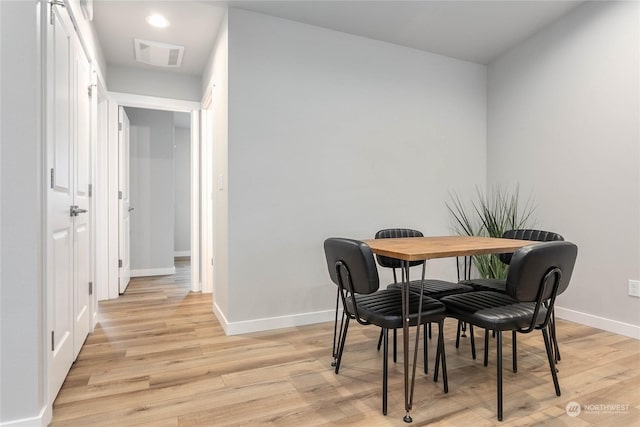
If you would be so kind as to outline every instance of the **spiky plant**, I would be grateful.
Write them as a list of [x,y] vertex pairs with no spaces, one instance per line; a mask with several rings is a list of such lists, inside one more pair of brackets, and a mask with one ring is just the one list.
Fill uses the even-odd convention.
[[[468,212],[466,206],[461,200],[458,194],[450,193],[451,203],[445,204],[453,217],[453,229],[458,235],[501,237],[506,230],[528,228],[532,225],[532,218],[535,208],[532,204],[530,196],[521,207],[519,196],[519,185],[510,193],[508,189],[496,185],[489,194],[484,193],[480,188],[476,187],[477,200],[471,201],[472,209]],[[482,278],[494,278],[505,279],[507,272],[507,266],[501,262],[496,255],[475,255],[473,259],[474,264]]]

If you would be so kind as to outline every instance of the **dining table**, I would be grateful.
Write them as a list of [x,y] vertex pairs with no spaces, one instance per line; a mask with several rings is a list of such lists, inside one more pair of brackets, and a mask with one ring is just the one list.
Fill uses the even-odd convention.
[[[428,237],[388,238],[363,240],[371,249],[374,254],[402,260],[402,279],[401,283],[403,326],[404,386],[405,415],[403,420],[408,423],[412,422],[411,414],[415,384],[416,366],[420,333],[420,312],[417,324],[412,365],[410,365],[409,312],[410,261],[427,261],[431,259],[454,257],[462,257],[486,254],[512,253],[524,246],[537,243],[532,241],[512,239],[472,236],[431,236]],[[423,269],[422,282],[425,280]],[[418,306],[422,307],[422,300]]]

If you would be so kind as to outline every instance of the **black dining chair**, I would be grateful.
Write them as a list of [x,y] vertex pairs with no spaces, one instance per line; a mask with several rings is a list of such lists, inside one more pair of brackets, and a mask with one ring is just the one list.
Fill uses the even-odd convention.
[[[464,284],[434,279],[417,279],[409,282],[409,286],[410,292],[419,294],[421,291],[424,296],[436,299],[449,295],[473,291],[473,288]],[[417,230],[405,228],[389,228],[380,230],[375,235],[375,239],[396,238],[407,238],[424,237],[423,233]],[[384,268],[392,269],[394,282],[388,285],[386,289],[401,289],[402,285],[398,282],[397,269],[401,270],[403,266],[401,260],[376,254],[377,263]],[[426,261],[412,261],[408,263],[410,267],[422,266],[422,278],[425,275]],[[394,328],[393,339],[393,359],[396,363],[397,334]],[[431,326],[429,323],[427,337],[427,328],[423,331],[425,332],[424,339],[431,338]],[[378,341],[378,349],[379,351],[382,339],[382,331]],[[425,374],[428,365],[425,362]]]
[[[542,242],[553,241],[564,241],[564,238],[558,233],[548,231],[532,229],[513,229],[505,232],[501,238],[525,240]],[[460,283],[470,286],[476,291],[487,291],[506,292],[506,279],[478,278],[460,281]],[[560,361],[560,354],[557,342],[555,323],[555,313],[552,311],[550,323],[550,334],[555,362]],[[517,342],[516,333],[512,332],[513,362],[513,371],[517,372],[517,357],[516,352]],[[484,342],[484,366],[488,366],[488,331],[485,329]],[[499,260],[505,264],[509,265],[512,257],[512,253],[498,254]],[[474,344],[472,337],[472,346],[475,347]]]
[[445,297],[440,300],[447,306],[447,315],[488,330],[496,331],[497,351],[497,417],[500,422],[503,418],[502,349],[502,331],[515,331],[521,333],[529,333],[536,329],[542,330],[547,357],[557,396],[561,394],[551,347],[548,329],[556,298],[560,294],[566,290],[569,283],[577,255],[577,245],[563,241],[552,241],[523,247],[512,255],[504,293],[492,291],[479,291]]
[[[383,329],[383,374],[382,413],[387,415],[388,349],[388,330],[403,327],[402,302],[402,292],[395,289],[379,290],[379,277],[371,248],[363,242],[344,238],[330,238],[324,241],[324,249],[330,278],[338,287],[345,315],[338,336],[338,346],[334,359],[335,373],[338,375],[345,346],[350,320],[354,320],[363,325],[375,325]],[[445,306],[435,299],[409,294],[409,324],[413,326],[424,325],[430,322],[436,322],[439,326],[439,335],[434,376],[434,382],[438,379],[438,362],[441,362],[444,393],[448,392],[443,333],[443,324],[445,316]]]

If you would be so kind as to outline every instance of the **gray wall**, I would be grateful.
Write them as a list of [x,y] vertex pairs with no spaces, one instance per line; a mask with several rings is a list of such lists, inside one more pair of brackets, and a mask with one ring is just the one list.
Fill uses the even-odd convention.
[[[484,66],[250,12],[231,9],[229,15],[229,79],[228,209],[229,227],[228,250],[228,312],[224,314],[230,322],[333,310],[335,290],[328,277],[321,243],[329,236],[371,238],[379,228],[403,226],[418,228],[431,235],[449,234],[450,221],[445,205],[449,190],[459,190],[463,196],[486,181],[486,70]],[[430,263],[430,276],[455,278],[455,268],[452,260]]]
[[131,205],[134,209],[131,215],[131,270],[164,269],[174,267],[173,253],[174,249],[174,199],[175,195],[174,182],[174,121],[172,112],[125,107],[131,124],[130,157],[130,182]]
[[110,91],[127,93],[199,102],[202,96],[201,83],[201,77],[162,71],[113,66],[108,66],[107,85]]
[[41,109],[39,64],[37,60],[38,43],[37,2],[12,2],[0,1],[0,200],[2,211],[0,222],[0,423],[26,418],[37,417],[46,403],[46,373],[44,321],[45,307],[44,298],[45,292],[42,267],[43,246],[42,237],[42,184],[43,180],[42,145],[40,122]]
[[[190,169],[191,171],[190,129],[181,127],[175,127],[175,176],[174,231],[174,252],[179,254],[190,252],[191,204],[191,179]],[[175,113],[182,114],[188,115],[187,113]]]
[[[203,75],[202,85],[203,94],[207,94],[207,88],[214,88],[211,92],[213,111],[213,140],[202,142],[213,144],[213,170],[214,182],[218,181],[218,177],[222,176],[225,183],[228,175],[228,153],[229,103],[229,17],[227,12],[223,20],[208,64]],[[228,252],[228,194],[226,186],[215,184],[213,193],[213,226],[214,230],[213,237],[213,256],[214,260],[213,277],[214,310],[219,318],[226,315],[229,311]]]
[[[640,299],[627,296],[627,279],[640,279],[640,92],[639,4],[635,2],[586,2],[571,13],[489,65],[488,183],[505,183],[517,180],[525,192],[532,191],[538,205],[537,216],[539,227],[556,231],[579,246],[577,265],[568,291],[558,299],[558,305],[566,309],[558,313],[563,316],[597,326],[619,322],[640,326]],[[628,329],[622,324],[617,324],[621,332]]]

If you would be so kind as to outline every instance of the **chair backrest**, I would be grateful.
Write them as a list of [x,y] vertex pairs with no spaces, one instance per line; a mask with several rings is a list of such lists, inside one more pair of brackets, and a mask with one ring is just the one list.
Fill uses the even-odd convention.
[[[404,228],[391,228],[389,229],[383,229],[378,231],[375,236],[376,239],[393,238],[422,237],[424,236],[422,232],[416,230]],[[402,267],[402,261],[397,259],[379,255],[376,255],[376,259],[379,265],[383,267],[396,269]],[[410,266],[422,265],[424,261],[411,261]]]
[[[324,243],[324,247],[328,270],[332,281],[337,285],[342,287],[344,291],[360,294],[369,294],[379,290],[379,277],[371,248],[363,242],[356,240],[344,238],[327,238]],[[349,289],[350,285],[354,289]]]
[[[559,234],[553,232],[531,229],[513,229],[505,232],[502,237],[504,238],[544,242],[551,241],[564,241],[564,238]],[[506,264],[510,264],[513,253],[504,253],[499,255],[499,259]]]
[[[559,241],[552,241],[529,245],[519,249],[513,254],[506,282],[506,293],[517,300],[523,302],[539,302],[551,299],[565,291],[569,283],[577,256],[577,246],[571,242]],[[555,294],[554,292],[554,284],[555,280],[559,280]],[[540,289],[547,284],[544,293],[540,294]]]

